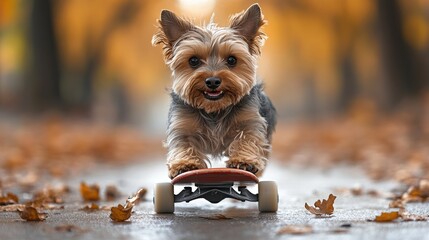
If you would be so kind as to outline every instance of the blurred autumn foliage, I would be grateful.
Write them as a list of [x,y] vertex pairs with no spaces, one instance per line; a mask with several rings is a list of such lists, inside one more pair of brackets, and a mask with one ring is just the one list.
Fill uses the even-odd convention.
[[[48,0],[32,1],[5,0],[0,2],[0,109],[7,112],[23,111],[37,113],[53,109],[121,122],[141,123],[149,129],[159,124],[159,118],[165,119],[168,97],[165,90],[170,84],[170,73],[163,63],[160,49],[151,46],[150,42],[161,9],[168,8],[199,23],[207,22],[212,12],[216,13],[215,20],[221,25],[226,25],[229,16],[246,8],[251,3],[247,1],[201,0],[198,8],[196,1],[185,0],[175,1],[97,0],[88,2],[83,0],[52,1]],[[269,37],[260,60],[259,75],[266,81],[267,91],[272,97],[282,118],[318,117],[346,111],[356,99],[368,99],[374,102],[383,110],[392,110],[404,100],[417,98],[427,90],[429,75],[429,2],[422,0],[359,0],[336,0],[327,2],[314,0],[269,0],[260,3],[265,16],[269,23],[264,29]]]
[[429,179],[429,98],[426,97],[426,101],[418,105],[404,104],[396,113],[380,114],[373,105],[366,102],[362,102],[352,107],[346,116],[328,120],[303,122],[281,126],[274,140],[273,151],[277,159],[283,159],[289,163],[297,163],[304,166],[311,166],[334,167],[341,163],[347,163],[363,167],[371,178],[378,180],[393,179],[408,184],[415,184],[420,179]]
[[160,141],[145,138],[140,134],[127,127],[118,127],[105,126],[88,122],[71,121],[55,118],[50,118],[45,120],[17,123],[0,124],[0,189],[18,185],[27,188],[34,188],[38,183],[53,178],[64,178],[71,177],[99,166],[107,164],[118,165],[135,161],[141,161],[143,155],[148,156],[155,154],[159,154],[161,147]]

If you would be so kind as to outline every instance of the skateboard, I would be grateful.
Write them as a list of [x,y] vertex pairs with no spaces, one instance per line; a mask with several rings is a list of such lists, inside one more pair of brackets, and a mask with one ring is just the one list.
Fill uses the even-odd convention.
[[[155,184],[153,201],[154,207],[156,213],[174,213],[174,204],[180,202],[189,202],[193,200],[202,198],[212,203],[218,203],[226,198],[236,199],[242,201],[258,202],[258,207],[260,212],[276,212],[278,208],[278,191],[276,182],[272,181],[260,181],[254,174],[244,170],[228,168],[210,168],[188,171],[177,176],[169,182],[159,183]],[[246,188],[249,186],[258,184],[258,193],[254,194]],[[174,194],[174,187],[184,187],[178,194]]]

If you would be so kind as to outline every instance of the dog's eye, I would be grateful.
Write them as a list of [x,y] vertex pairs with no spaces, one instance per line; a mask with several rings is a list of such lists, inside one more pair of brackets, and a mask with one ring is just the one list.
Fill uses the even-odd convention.
[[193,68],[197,68],[201,63],[200,59],[194,56],[190,58],[189,61],[189,65]]
[[237,61],[237,59],[233,56],[229,56],[226,60],[228,66],[230,67],[234,67],[236,65]]

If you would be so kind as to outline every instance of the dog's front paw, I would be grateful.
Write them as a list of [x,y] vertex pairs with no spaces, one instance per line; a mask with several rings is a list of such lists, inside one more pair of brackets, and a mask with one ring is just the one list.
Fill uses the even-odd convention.
[[169,165],[169,177],[172,179],[180,174],[184,173],[185,172],[200,169],[206,168],[208,167],[204,164],[197,163],[195,162],[183,161],[179,161],[179,162],[172,164]]
[[250,172],[254,174],[258,173],[260,169],[258,169],[258,168],[255,164],[247,162],[230,160],[228,162],[227,160],[226,166],[227,168],[231,168],[240,169]]

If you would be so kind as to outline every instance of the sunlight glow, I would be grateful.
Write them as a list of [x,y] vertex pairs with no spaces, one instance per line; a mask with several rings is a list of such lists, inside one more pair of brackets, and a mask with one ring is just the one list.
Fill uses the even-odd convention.
[[190,15],[194,17],[200,17],[210,15],[212,14],[215,6],[216,0],[179,0],[179,5],[182,10],[186,15]]

